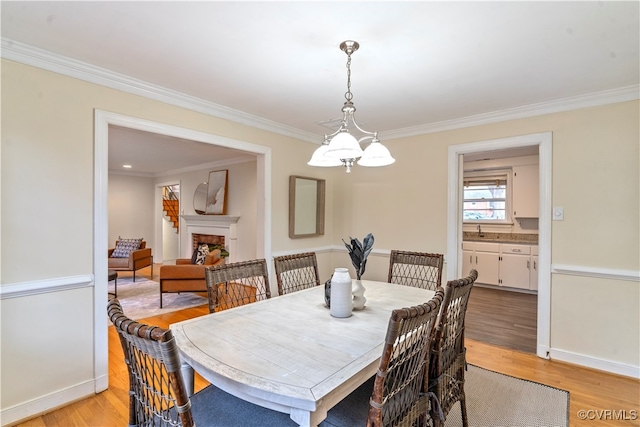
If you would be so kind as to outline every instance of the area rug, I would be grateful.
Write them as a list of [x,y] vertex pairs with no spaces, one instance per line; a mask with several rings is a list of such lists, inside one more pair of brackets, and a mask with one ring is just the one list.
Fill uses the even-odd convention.
[[[469,427],[565,427],[569,425],[569,392],[534,382],[520,379],[498,373],[469,364],[465,376],[465,390]],[[451,408],[445,423],[445,427],[451,427],[462,426],[461,410],[458,402]]]
[[[117,279],[117,296],[123,308],[124,313],[131,319],[138,320],[183,309],[199,306],[207,303],[207,298],[191,292],[175,293],[167,293],[163,294],[163,308],[159,309],[159,283],[157,282],[138,277],[134,283],[131,277],[126,277]],[[112,280],[109,284],[109,292],[114,293],[114,283]]]

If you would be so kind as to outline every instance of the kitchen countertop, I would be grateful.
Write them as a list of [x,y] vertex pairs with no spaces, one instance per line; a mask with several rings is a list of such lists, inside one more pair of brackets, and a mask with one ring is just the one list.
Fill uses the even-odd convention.
[[477,232],[469,232],[465,231],[463,234],[463,241],[487,242],[498,243],[532,244],[537,245],[538,243],[538,234],[505,233],[487,232],[483,232],[480,234]]

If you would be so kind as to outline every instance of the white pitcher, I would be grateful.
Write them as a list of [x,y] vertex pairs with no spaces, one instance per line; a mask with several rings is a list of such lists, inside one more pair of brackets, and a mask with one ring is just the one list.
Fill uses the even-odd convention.
[[336,268],[331,279],[331,290],[330,313],[333,317],[342,318],[351,317],[353,308],[352,281],[347,268]]

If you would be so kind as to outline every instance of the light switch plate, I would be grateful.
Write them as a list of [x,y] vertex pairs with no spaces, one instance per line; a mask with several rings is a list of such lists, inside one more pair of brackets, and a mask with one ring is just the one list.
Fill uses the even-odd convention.
[[564,220],[564,211],[562,207],[554,207],[553,210],[553,220],[556,221],[560,221]]

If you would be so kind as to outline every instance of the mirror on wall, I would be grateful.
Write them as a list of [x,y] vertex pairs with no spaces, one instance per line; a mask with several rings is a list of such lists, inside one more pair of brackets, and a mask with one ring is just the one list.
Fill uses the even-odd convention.
[[193,204],[194,209],[196,213],[200,215],[204,215],[205,213],[207,197],[207,193],[208,183],[204,182],[198,185],[194,193]]
[[324,235],[325,199],[325,180],[313,178],[297,176],[290,176],[289,189],[289,238],[300,238]]

